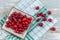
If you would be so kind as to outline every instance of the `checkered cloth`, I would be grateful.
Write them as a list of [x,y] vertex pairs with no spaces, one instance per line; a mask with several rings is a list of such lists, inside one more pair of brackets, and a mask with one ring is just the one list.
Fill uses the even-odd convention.
[[[40,40],[40,39],[52,26],[57,22],[56,18],[52,17],[52,15],[48,15],[47,12],[48,11],[46,7],[45,8],[45,4],[44,6],[39,0],[22,0],[14,7],[17,9],[22,11],[26,13],[28,13],[34,17],[34,21],[32,23],[30,29],[29,29],[27,34],[25,38],[25,40]],[[53,21],[51,22],[46,21],[42,21],[42,16],[41,18],[40,16],[41,20],[38,22],[36,22],[36,14],[40,12],[42,12],[46,14],[47,16],[46,15],[47,19],[52,18]],[[5,31],[4,31],[3,35],[4,33],[5,36],[7,40],[22,40],[22,39],[15,36]],[[5,18],[4,16],[2,20],[1,18],[0,24],[3,25],[5,21],[6,20],[8,15],[5,16]],[[45,25],[42,27],[37,26],[40,22],[41,24],[41,22]],[[41,8],[38,10],[33,9],[37,6],[38,6]]]

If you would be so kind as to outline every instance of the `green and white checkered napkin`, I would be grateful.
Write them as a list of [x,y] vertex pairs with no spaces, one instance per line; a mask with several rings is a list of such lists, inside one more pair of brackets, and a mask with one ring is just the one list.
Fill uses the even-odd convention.
[[[52,15],[48,15],[47,12],[48,11],[46,7],[45,8],[45,4],[44,6],[39,0],[22,0],[14,7],[17,9],[22,11],[26,13],[28,13],[34,17],[34,21],[33,21],[31,26],[30,29],[29,29],[27,34],[24,40],[40,40],[40,39],[52,26],[57,22],[56,18],[52,17]],[[45,17],[49,18],[47,19],[52,18],[53,21],[52,22],[44,21],[46,22],[42,21],[42,16],[41,18],[40,16],[41,20],[38,22],[36,22],[36,14],[40,12],[42,12],[46,14],[47,16]],[[22,40],[22,39],[15,36],[5,31],[4,30],[2,34],[5,35],[6,39],[9,40]],[[5,21],[6,20],[8,15],[5,16],[5,18],[4,16],[2,20],[1,18],[0,24],[3,25]],[[44,26],[42,27],[37,26],[37,25],[42,22],[43,24],[44,22]],[[33,9],[37,6],[38,6],[41,8],[38,10]]]

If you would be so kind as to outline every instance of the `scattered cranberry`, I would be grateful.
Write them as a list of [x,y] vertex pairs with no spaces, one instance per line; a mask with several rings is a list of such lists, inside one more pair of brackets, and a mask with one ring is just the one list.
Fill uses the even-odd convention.
[[42,27],[43,25],[43,23],[40,23],[39,26]]
[[54,27],[50,28],[50,30],[55,31],[56,29],[57,28]]
[[41,12],[37,14],[37,17],[42,16],[43,12]]
[[39,22],[40,20],[40,18],[37,18],[36,22]]
[[30,22],[31,24],[32,18],[33,17],[28,17],[25,15],[23,15],[19,12],[15,12],[17,11],[13,12],[8,18],[8,21],[7,21],[5,26],[8,28],[14,29],[13,30],[17,33],[22,34],[24,31],[28,29]]
[[51,11],[48,11],[48,15],[52,14],[51,13]]
[[50,19],[48,19],[49,22],[53,22],[52,21],[51,17]]
[[48,19],[45,17],[43,17],[43,21],[46,21]]
[[37,7],[34,9],[39,10],[39,6],[35,6]]
[[46,14],[42,14],[42,17],[46,17]]

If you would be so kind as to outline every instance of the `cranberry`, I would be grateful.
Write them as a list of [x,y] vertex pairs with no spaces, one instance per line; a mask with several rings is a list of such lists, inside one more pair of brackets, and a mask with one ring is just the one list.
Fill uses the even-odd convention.
[[24,18],[23,19],[22,21],[26,21],[28,19]]
[[42,27],[43,25],[43,23],[40,23],[39,26]]
[[13,21],[11,24],[12,25],[14,25]]
[[9,16],[8,19],[12,21],[12,16]]
[[46,14],[43,14],[42,17],[46,17]]
[[21,15],[20,18],[21,19],[24,17]]
[[26,14],[25,16],[24,14],[23,18],[27,18]]
[[54,27],[50,28],[50,30],[55,31],[56,29],[57,28]]
[[20,34],[24,33],[20,31],[19,34]]
[[37,18],[38,17],[41,15],[37,14]]
[[14,32],[19,33],[19,30],[17,29],[14,30],[16,31]]
[[49,22],[53,22],[52,21],[51,17],[50,19],[48,19]]
[[12,25],[11,27],[14,31],[17,27],[17,25]]
[[17,25],[12,26],[15,28],[17,28]]
[[17,21],[17,19],[13,17],[13,19],[16,23]]
[[27,18],[30,20],[32,20],[32,17]]
[[26,20],[25,24],[28,25],[29,24]]
[[41,12],[37,14],[37,17],[42,16],[43,12]]
[[19,24],[19,28],[23,28],[22,24]]
[[11,14],[12,17],[17,15],[17,12],[16,11]]
[[40,21],[40,18],[39,18],[35,21],[38,22]]
[[22,22],[22,20],[20,19],[18,19],[18,22]]
[[26,25],[23,25],[23,27],[26,27]]
[[8,24],[4,25],[8,28],[10,28],[10,25],[6,25]]
[[9,19],[9,23],[12,23],[11,19],[10,21]]
[[43,17],[43,21],[46,21],[48,19],[45,17]]
[[34,9],[39,10],[39,6],[35,6],[37,7]]
[[24,27],[24,30],[27,30],[28,27]]
[[51,11],[48,11],[48,15],[52,14],[51,13]]
[[25,22],[22,22],[23,25],[25,25]]
[[18,11],[17,16],[23,15],[19,12]]
[[30,18],[26,18],[28,19],[25,21],[29,22],[27,23],[30,24],[32,20],[32,17],[28,17]]
[[16,15],[17,13],[15,10],[12,14],[12,15]]
[[11,25],[9,21],[7,21],[5,26],[9,28]]
[[24,32],[24,29],[22,29],[21,32]]

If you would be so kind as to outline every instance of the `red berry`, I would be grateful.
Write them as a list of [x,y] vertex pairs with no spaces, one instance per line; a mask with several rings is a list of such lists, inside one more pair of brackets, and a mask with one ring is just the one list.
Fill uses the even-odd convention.
[[19,19],[18,18],[18,22],[21,22],[23,20]]
[[13,19],[16,23],[17,21],[17,19],[13,17]]
[[21,20],[23,17],[23,15],[21,15],[20,18]]
[[11,19],[10,21],[9,19],[9,23],[12,23]]
[[24,33],[20,31],[19,34],[20,34]]
[[16,29],[17,27],[17,25],[12,25],[11,27],[12,29]]
[[25,24],[28,25],[29,24],[26,20]]
[[51,13],[51,11],[48,11],[48,15],[52,14]]
[[43,23],[40,23],[39,26],[42,27],[43,25]]
[[7,21],[6,24],[9,24],[11,22]]
[[39,18],[35,21],[38,22],[40,21],[40,18]]
[[41,15],[37,14],[37,18],[38,17]]
[[11,15],[12,17],[17,15],[17,12],[15,10]]
[[22,28],[23,27],[22,24],[19,24],[19,28]]
[[57,28],[54,27],[50,28],[50,30],[55,31],[56,29]]
[[46,17],[46,14],[42,14],[42,17]]
[[24,32],[24,29],[22,29],[21,32]]
[[9,28],[11,25],[9,21],[7,21],[5,26]]
[[31,17],[29,17],[29,19],[28,17],[26,21],[30,24],[33,18]]
[[26,27],[25,23],[23,26],[24,27]]
[[39,10],[39,6],[35,6],[37,7],[34,9]]
[[24,27],[24,30],[27,30],[28,27]]
[[25,22],[22,22],[23,25],[25,25]]
[[50,19],[48,19],[49,22],[53,22],[52,21],[51,17]]
[[32,17],[27,18],[30,20],[32,20]]
[[26,21],[28,19],[24,18],[23,19],[22,21]]
[[24,31],[23,27],[22,30],[20,27],[19,32],[19,34],[22,34]]
[[19,33],[19,30],[17,29],[15,29],[15,33]]
[[25,14],[23,17],[23,18],[27,18]]
[[46,21],[48,19],[45,17],[43,17],[43,21]]
[[42,16],[43,12],[40,12],[39,15]]
[[37,14],[37,17],[42,16],[43,13],[41,12]]
[[17,28],[17,25],[12,26],[15,28]]
[[14,25],[13,21],[11,24],[12,25]]
[[19,12],[18,11],[17,16],[20,16],[22,14]]
[[20,28],[18,30],[20,31],[24,28]]
[[6,25],[8,24],[4,25],[8,28],[10,28],[10,25]]

